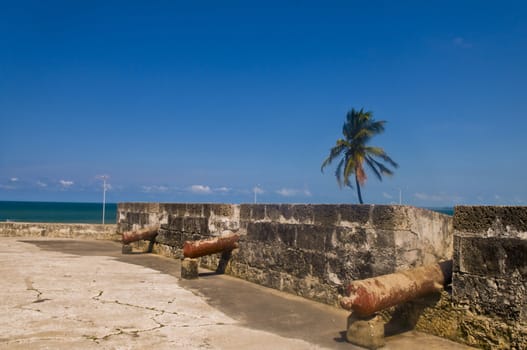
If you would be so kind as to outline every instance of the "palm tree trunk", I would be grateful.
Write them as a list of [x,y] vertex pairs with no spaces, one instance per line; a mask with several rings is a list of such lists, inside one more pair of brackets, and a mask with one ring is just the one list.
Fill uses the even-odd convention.
[[360,186],[359,182],[357,178],[357,176],[355,176],[355,179],[357,191],[359,202],[361,204],[363,204],[363,200],[362,198]]

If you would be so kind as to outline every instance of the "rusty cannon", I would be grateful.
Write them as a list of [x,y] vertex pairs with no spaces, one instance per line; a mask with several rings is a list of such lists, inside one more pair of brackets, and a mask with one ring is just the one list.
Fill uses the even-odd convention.
[[438,264],[429,265],[413,269],[380,276],[363,280],[354,281],[349,284],[347,288],[347,296],[340,299],[340,305],[345,309],[352,311],[352,314],[361,317],[366,317],[371,315],[378,311],[418,298],[440,291],[451,282],[452,276],[452,259]]
[[159,228],[159,224],[154,226],[146,227],[138,230],[123,232],[122,235],[122,243],[126,245],[130,243],[135,242],[141,240],[151,240],[157,236]]
[[185,241],[183,248],[183,254],[185,258],[196,258],[208,255],[227,251],[231,251],[238,247],[239,235],[234,234],[230,235],[216,237],[211,239],[207,239],[195,241]]
[[185,241],[183,248],[183,254],[184,258],[181,265],[181,277],[185,279],[193,279],[198,278],[198,262],[197,258],[217,253],[221,253],[221,257],[217,268],[216,273],[220,274],[224,273],[228,262],[231,256],[232,250],[238,248],[239,235],[234,234],[196,241]]

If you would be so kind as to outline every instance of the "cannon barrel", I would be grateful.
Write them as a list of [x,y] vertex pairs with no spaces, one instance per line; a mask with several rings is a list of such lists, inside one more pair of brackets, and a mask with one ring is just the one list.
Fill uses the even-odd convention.
[[122,244],[128,244],[136,241],[143,240],[150,240],[154,238],[158,233],[159,225],[155,225],[157,226],[152,226],[132,231],[122,232]]
[[218,237],[212,239],[208,239],[195,241],[186,241],[184,244],[183,251],[184,257],[189,258],[196,258],[225,251],[229,251],[234,249],[238,247],[239,235],[230,235],[226,236]]
[[441,291],[445,285],[451,283],[452,273],[452,259],[438,264],[429,265],[413,269],[352,282],[347,287],[347,297],[341,298],[340,303],[343,308],[352,311],[353,313],[363,317],[371,315],[380,310],[390,307],[436,292]]

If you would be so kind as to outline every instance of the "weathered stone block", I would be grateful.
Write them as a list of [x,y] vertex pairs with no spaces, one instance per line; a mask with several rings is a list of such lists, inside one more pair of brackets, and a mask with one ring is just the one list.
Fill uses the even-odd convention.
[[266,222],[255,222],[257,223],[250,222],[247,226],[247,237],[249,240],[266,241],[276,241],[278,237],[276,230],[276,223]]
[[264,220],[265,218],[265,205],[263,204],[255,204],[250,206],[252,207],[251,218],[253,220]]
[[310,274],[322,280],[326,274],[326,256],[324,253],[315,251],[305,251],[303,253],[306,262],[311,269]]
[[266,214],[266,218],[271,220],[272,221],[279,221],[280,218],[282,214],[281,209],[279,204],[266,204],[265,212]]
[[303,278],[312,272],[311,271],[310,267],[307,263],[303,252],[298,249],[288,248],[283,251],[282,256],[282,267],[283,271],[289,274],[298,278]]
[[147,226],[149,223],[149,214],[146,212],[128,212],[126,215],[126,221],[132,223],[141,227]]
[[327,251],[333,251],[338,248],[341,247],[341,243],[338,240],[336,232],[337,228],[338,227],[331,226],[333,227],[327,227],[327,229],[322,233],[325,235],[324,244],[324,250]]
[[164,230],[160,229],[158,234],[156,237],[156,242],[166,245],[182,249],[184,242],[188,240],[194,240],[195,237],[190,233],[181,232],[181,231]]
[[341,205],[343,204],[337,206],[340,214],[340,220],[345,222],[356,223],[360,225],[365,225],[370,219],[370,212],[373,206],[371,205]]
[[335,231],[337,241],[341,244],[345,246],[354,247],[361,247],[367,245],[368,241],[368,234],[365,228],[359,227],[355,228],[341,227],[337,227]]
[[194,279],[198,278],[198,259],[194,259],[186,258],[182,260],[181,265],[181,278],[186,279]]
[[251,220],[251,214],[252,210],[251,205],[245,204],[241,204],[240,207],[240,219],[242,222],[245,221],[247,221],[246,222]]
[[470,310],[478,314],[490,316],[494,315],[508,320],[526,322],[527,320],[527,309],[526,286],[520,275],[508,275],[501,278],[485,276],[478,276],[460,273],[454,273],[453,278],[453,301],[458,305],[468,306]]
[[132,253],[133,250],[131,245],[127,244],[123,244],[122,247],[122,254],[128,254]]
[[323,278],[323,283],[326,284],[334,285],[338,286],[342,286],[345,281],[350,281],[346,279],[342,279],[343,276],[342,272],[343,266],[342,262],[336,254],[327,253],[325,256],[325,274]]
[[316,225],[329,226],[336,226],[339,222],[339,214],[338,207],[334,205],[313,205],[313,210],[314,222]]
[[358,279],[362,279],[374,277],[379,275],[374,269],[375,264],[375,260],[371,250],[359,250],[352,252],[346,250],[342,252],[338,251],[338,257],[341,262],[340,269],[338,275],[341,280],[345,282]]
[[456,266],[457,271],[478,275],[491,276],[508,276],[516,271],[527,277],[527,240],[514,238],[484,237],[466,236],[468,237],[456,237],[455,255],[458,259]]
[[251,266],[255,268],[264,270],[268,268],[273,268],[283,262],[279,257],[285,248],[277,244],[272,245],[263,243],[258,241],[244,241],[243,244],[238,251],[236,255],[233,259],[237,262]]
[[380,230],[378,229],[373,231],[367,231],[367,239],[370,245],[380,249],[391,248],[395,247],[395,230]]
[[186,204],[184,203],[163,203],[160,208],[170,215],[174,216],[178,217],[177,216],[181,217],[185,215],[186,211]]
[[189,233],[194,233],[203,235],[207,235],[209,234],[208,223],[208,218],[196,217],[184,217],[183,220],[183,231]]
[[324,231],[327,227],[320,226],[316,225],[303,224],[299,224],[297,227],[296,242],[296,246],[301,249],[314,250],[325,251],[325,242],[327,235]]
[[284,224],[280,224],[276,223],[275,226],[276,231],[278,240],[284,244],[290,247],[295,247],[296,245],[296,235],[297,237],[296,226],[298,225]]
[[300,223],[308,224],[312,224],[314,221],[313,205],[308,205],[298,204],[293,207],[293,218],[297,220]]
[[346,338],[350,343],[370,349],[376,349],[385,345],[384,334],[384,325],[385,323],[381,316],[375,315],[365,318],[360,318],[350,315],[347,321],[347,327]]
[[483,233],[492,230],[504,231],[511,230],[522,232],[527,232],[527,208],[519,206],[514,207],[512,206],[501,207],[495,206],[456,206],[453,224],[455,231],[474,233]]
[[220,216],[231,217],[234,213],[234,209],[235,205],[223,204],[210,204],[212,205],[208,205],[208,208],[215,214],[213,215]]
[[527,231],[527,211],[526,207],[512,207],[468,206],[458,206],[455,208],[454,223],[454,230],[463,232],[478,233],[485,232],[496,227],[497,221],[505,229],[508,227],[517,231],[523,232]]
[[168,218],[167,229],[171,230],[172,231],[177,231],[182,232],[183,230],[183,225],[184,217],[182,216],[178,216],[170,215]]
[[280,204],[279,207],[280,215],[286,220],[290,220],[293,218],[294,212],[294,205],[290,204]]
[[525,326],[520,324],[512,324],[503,322],[501,319],[475,315],[470,313],[466,313],[461,317],[458,325],[462,340],[468,344],[481,349],[490,350],[502,349],[505,350],[518,350],[526,348],[527,340],[527,330]]
[[389,244],[376,244],[378,245],[373,245],[370,251],[372,259],[371,266],[371,271],[374,276],[382,275],[394,272],[398,268],[397,263],[397,259],[396,250],[394,246]]
[[408,227],[407,217],[403,207],[384,205],[374,205],[371,216],[373,226],[377,229],[393,230],[394,229],[403,229]]
[[187,216],[194,217],[208,217],[208,215],[205,215],[204,210],[204,204],[196,203],[187,203],[186,207],[186,211],[185,215]]

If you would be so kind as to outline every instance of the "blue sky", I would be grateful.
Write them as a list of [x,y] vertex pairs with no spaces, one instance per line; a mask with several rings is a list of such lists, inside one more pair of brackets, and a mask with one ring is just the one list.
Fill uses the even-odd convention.
[[400,202],[420,206],[450,206],[458,204],[526,204],[527,56],[527,5],[520,1],[370,1],[185,1],[0,1],[0,200],[101,201],[103,184],[97,175],[110,175],[107,201],[220,202],[253,202],[256,189],[258,202],[357,203],[355,191],[338,187],[331,167],[322,174],[319,167],[340,134],[346,112],[352,107],[372,110],[376,119],[387,121],[385,133],[372,140],[372,145],[381,146],[400,166],[394,176],[379,182],[371,175],[362,193],[366,203]]

